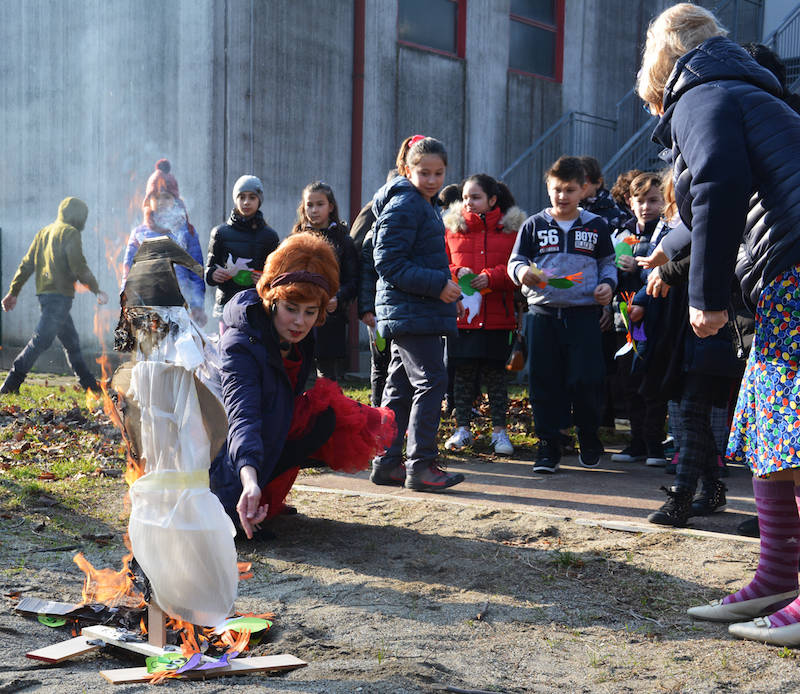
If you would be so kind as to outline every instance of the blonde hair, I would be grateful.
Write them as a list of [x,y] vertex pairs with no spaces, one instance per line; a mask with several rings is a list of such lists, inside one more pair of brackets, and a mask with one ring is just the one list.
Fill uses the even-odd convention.
[[663,216],[669,221],[676,217],[678,213],[678,209],[675,195],[674,186],[673,169],[665,169],[662,173],[662,191],[666,205],[663,212]]
[[637,92],[642,99],[653,107],[660,108],[663,103],[664,89],[676,62],[679,58],[713,36],[726,36],[728,33],[711,12],[704,8],[690,3],[679,3],[667,9],[652,21],[648,29],[646,43],[641,68],[637,78]]

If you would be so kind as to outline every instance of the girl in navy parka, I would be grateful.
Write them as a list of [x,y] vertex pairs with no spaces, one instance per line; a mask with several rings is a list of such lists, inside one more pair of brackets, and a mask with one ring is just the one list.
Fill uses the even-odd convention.
[[[413,136],[405,140],[398,155],[397,168],[402,174],[386,184],[375,196],[374,209],[376,214],[374,258],[378,279],[375,306],[379,333],[386,339],[392,339],[391,360],[381,405],[394,411],[398,429],[396,437],[385,454],[374,459],[371,479],[375,484],[398,485],[421,491],[439,491],[463,481],[463,475],[444,472],[438,465],[436,438],[447,380],[441,336],[456,334],[457,303],[461,295],[458,285],[451,279],[444,237],[445,230],[435,198],[443,182],[447,161],[446,152],[441,142],[432,138]],[[408,432],[405,463],[402,456],[403,440]]]
[[800,395],[800,380],[795,378],[800,355],[798,334],[800,310],[800,193],[797,163],[800,159],[800,119],[784,101],[780,82],[731,40],[708,11],[685,2],[665,10],[650,27],[638,88],[639,94],[661,118],[653,138],[672,150],[676,198],[682,220],[691,230],[691,262],[689,280],[689,320],[696,335],[702,339],[716,334],[729,320],[727,308],[734,267],[745,297],[756,316],[756,332],[741,387],[727,456],[746,461],[754,472],[753,485],[761,532],[761,554],[754,579],[741,590],[718,601],[689,610],[694,618],[734,623],[728,630],[736,636],[787,646],[800,645],[800,606],[797,567],[800,552],[800,430],[796,406]]

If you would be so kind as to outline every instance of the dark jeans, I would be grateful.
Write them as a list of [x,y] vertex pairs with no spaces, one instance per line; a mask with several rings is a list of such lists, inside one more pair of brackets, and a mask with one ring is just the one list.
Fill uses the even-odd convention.
[[526,316],[526,336],[528,343],[529,388],[536,434],[541,440],[556,441],[572,404],[572,420],[580,434],[595,439],[603,405],[605,373],[597,307],[574,307],[542,314],[530,310]]
[[377,467],[393,468],[404,460],[402,454],[404,436],[407,431],[406,454],[406,469],[409,474],[421,474],[428,465],[434,463],[438,454],[437,435],[441,413],[441,405],[447,386],[447,373],[444,364],[444,354],[441,336],[435,335],[403,335],[392,338],[391,359],[381,405],[393,410],[397,427],[397,434],[392,444],[383,455],[373,461]]
[[41,314],[39,321],[29,341],[14,361],[9,376],[21,383],[40,355],[49,348],[56,337],[60,340],[68,362],[83,388],[96,386],[96,379],[89,370],[81,354],[79,338],[70,315],[73,298],[58,294],[42,294],[37,296],[40,304]]
[[388,370],[391,359],[391,339],[387,339],[385,346],[383,351],[378,350],[374,340],[369,341],[371,361],[370,373],[371,389],[371,406],[376,407],[381,406],[383,392],[388,374]]

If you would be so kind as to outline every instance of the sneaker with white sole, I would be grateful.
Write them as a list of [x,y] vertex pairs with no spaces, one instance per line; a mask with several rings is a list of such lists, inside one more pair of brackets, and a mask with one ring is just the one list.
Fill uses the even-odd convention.
[[514,450],[513,446],[510,441],[505,429],[492,434],[491,440],[491,444],[496,454],[509,456],[513,454]]
[[445,449],[450,450],[460,450],[471,444],[473,442],[473,438],[469,430],[464,427],[458,427],[454,433],[449,437],[445,443]]

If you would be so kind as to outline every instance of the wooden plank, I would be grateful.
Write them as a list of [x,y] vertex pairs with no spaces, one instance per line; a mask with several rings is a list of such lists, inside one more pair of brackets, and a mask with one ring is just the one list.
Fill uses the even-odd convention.
[[26,657],[48,663],[58,663],[71,658],[100,649],[101,646],[87,643],[90,639],[85,636],[79,636],[74,638],[26,653]]
[[155,602],[148,603],[148,643],[159,648],[163,648],[166,644],[166,618],[165,614]]
[[159,656],[167,652],[173,653],[180,650],[176,648],[167,649],[151,645],[140,638],[137,640],[125,640],[123,637],[126,633],[114,627],[103,625],[93,625],[82,628],[82,635],[92,639],[99,639],[108,644],[112,645],[147,656]]
[[[235,659],[227,667],[200,671],[189,671],[180,676],[190,679],[205,679],[233,675],[247,675],[262,672],[276,672],[294,669],[308,665],[307,663],[289,654],[281,654],[279,655],[263,656]],[[148,681],[152,676],[145,667],[110,670],[101,670],[100,674],[109,682],[113,684],[144,682]]]

